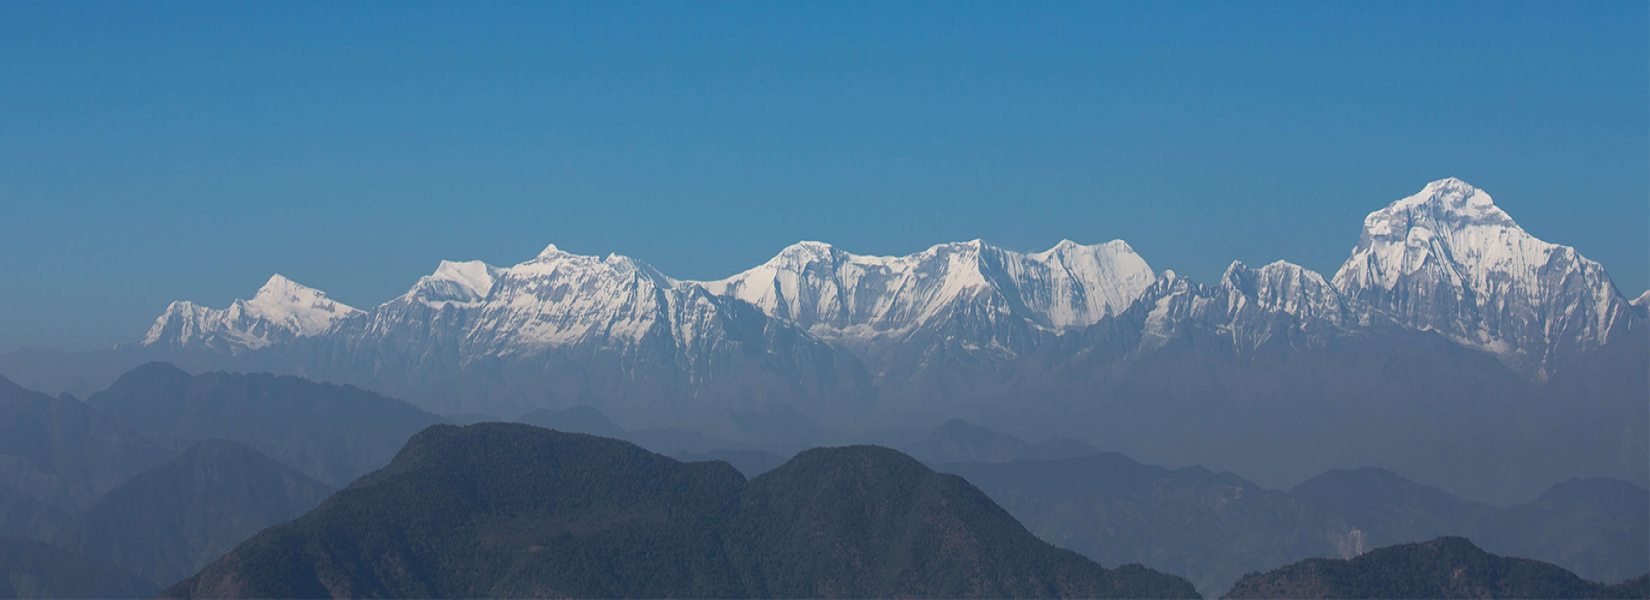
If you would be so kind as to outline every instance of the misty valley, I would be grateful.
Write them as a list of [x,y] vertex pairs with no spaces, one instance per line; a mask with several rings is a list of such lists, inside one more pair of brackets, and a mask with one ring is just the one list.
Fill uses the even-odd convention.
[[140,339],[105,350],[22,349],[0,355],[0,598],[944,597],[1241,598],[1362,597],[1650,598],[1650,293],[1629,299],[1596,261],[1528,234],[1481,189],[1447,178],[1369,214],[1346,262],[1331,277],[1282,261],[1255,268],[1236,261],[1212,284],[1157,270],[1124,241],[1020,253],[972,240],[901,256],[860,256],[820,242],[798,242],[764,264],[719,281],[677,280],[634,258],[581,256],[552,247],[514,267],[446,260],[399,298],[362,310],[279,275],[227,309],[174,301]]

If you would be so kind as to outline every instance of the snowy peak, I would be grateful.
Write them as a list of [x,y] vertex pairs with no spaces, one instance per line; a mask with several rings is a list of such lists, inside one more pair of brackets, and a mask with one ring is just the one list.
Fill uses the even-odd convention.
[[1496,205],[1488,194],[1457,178],[1447,178],[1427,184],[1420,193],[1400,200],[1366,218],[1366,228],[1371,225],[1372,220],[1381,221],[1398,214],[1431,221],[1435,223],[1494,225],[1517,228],[1512,219]]
[[1148,264],[1126,243],[1121,240],[1087,246],[1064,240],[1047,251],[1026,255],[1005,252],[1000,263],[1005,278],[998,278],[999,285],[1013,294],[1040,326],[1057,330],[1085,327],[1126,309],[1157,278]]
[[336,323],[361,311],[328,298],[324,292],[301,285],[276,273],[248,300],[236,300],[226,309],[213,309],[186,302],[173,302],[151,327],[141,345],[168,345],[176,347],[209,347],[233,353],[260,348],[294,338],[318,335],[330,330]]
[[1222,277],[1220,286],[1253,301],[1261,310],[1285,312],[1300,317],[1337,319],[1346,308],[1340,293],[1320,274],[1295,264],[1279,260],[1255,270],[1235,260]]
[[1529,235],[1495,204],[1489,195],[1457,179],[1450,178],[1430,183],[1419,193],[1395,202],[1365,217],[1362,235],[1352,255],[1335,277],[1336,286],[1344,291],[1377,286],[1390,290],[1405,276],[1429,268],[1446,270],[1452,278],[1479,278],[1493,270],[1517,269],[1526,271],[1545,262],[1554,247]]
[[324,292],[302,285],[277,274],[271,277],[256,293],[253,298],[245,303],[250,314],[266,319],[302,337],[312,336],[328,330],[338,320],[360,312],[355,308],[330,300]]
[[1436,331],[1461,343],[1495,353],[1511,366],[1542,380],[1547,376],[1546,367],[1553,351],[1593,349],[1607,342],[1612,332],[1628,325],[1625,303],[1602,267],[1569,247],[1541,241],[1524,231],[1482,191],[1453,178],[1430,183],[1422,191],[1368,215],[1361,238],[1332,282],[1343,295],[1364,301],[1413,328]]
[[820,242],[802,242],[788,247],[763,265],[727,279],[700,283],[708,292],[750,302],[772,316],[788,320],[828,336],[864,337],[918,328],[962,304],[985,298],[998,298],[1041,328],[1062,329],[1086,326],[1124,309],[1155,279],[1151,269],[1122,241],[1086,247],[1066,240],[1044,253],[1022,254],[993,247],[980,240],[935,245],[915,254],[900,256],[866,256],[852,254]]
[[666,306],[674,292],[677,283],[641,261],[614,254],[604,258],[567,253],[551,245],[533,259],[508,268],[492,270],[489,291],[478,306],[478,313],[468,335],[471,343],[492,352],[505,352],[514,349],[555,347],[583,343],[633,343],[641,340],[668,312]]
[[1634,306],[1645,307],[1650,306],[1650,290],[1647,290],[1631,302]]
[[404,297],[420,302],[429,307],[438,309],[447,305],[466,306],[475,306],[485,299],[492,288],[499,269],[479,261],[456,262],[443,260],[433,274],[422,277]]
[[1319,274],[1292,263],[1278,261],[1256,269],[1234,260],[1216,285],[1201,285],[1167,271],[1144,294],[1140,302],[1147,309],[1140,350],[1148,353],[1178,338],[1221,340],[1241,357],[1275,340],[1299,347],[1315,347],[1332,338],[1349,333],[1367,320]]

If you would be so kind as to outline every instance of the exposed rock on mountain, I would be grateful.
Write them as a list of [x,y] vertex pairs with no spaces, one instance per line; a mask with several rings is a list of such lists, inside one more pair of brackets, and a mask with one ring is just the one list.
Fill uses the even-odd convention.
[[920,253],[898,257],[858,256],[815,241],[790,246],[766,264],[727,279],[702,284],[709,292],[750,302],[769,316],[798,324],[813,334],[840,344],[869,365],[883,387],[905,388],[904,395],[933,393],[911,385],[948,373],[948,361],[979,369],[994,369],[1044,342],[1048,335],[1080,329],[1123,310],[1156,278],[1145,262],[1122,240],[1085,247],[1066,240],[1042,253],[1024,254],[996,248],[977,241],[937,245]]
[[788,319],[825,336],[854,338],[870,344],[878,337],[905,335],[955,311],[958,303],[987,302],[1050,330],[1067,330],[1087,326],[1126,307],[1156,277],[1144,261],[1122,240],[1085,247],[1066,240],[1042,253],[1023,254],[996,248],[977,241],[938,245],[917,254],[900,257],[857,256],[819,242],[803,242],[787,248],[768,263],[730,278],[703,284],[714,294],[733,296],[759,307],[767,314]]
[[235,354],[329,331],[338,320],[360,313],[357,309],[330,300],[325,293],[296,283],[276,273],[248,300],[237,300],[227,309],[212,309],[185,301],[173,302],[154,324],[141,343],[146,346],[160,345],[183,349],[200,348]]
[[1596,349],[1627,329],[1644,325],[1602,267],[1580,255],[1574,248],[1548,243],[1529,235],[1493,202],[1488,194],[1454,178],[1433,182],[1420,192],[1368,215],[1361,239],[1334,279],[1335,286],[1345,295],[1363,300],[1411,327],[1438,332],[1457,342],[1494,353],[1515,368],[1545,380],[1555,354]]

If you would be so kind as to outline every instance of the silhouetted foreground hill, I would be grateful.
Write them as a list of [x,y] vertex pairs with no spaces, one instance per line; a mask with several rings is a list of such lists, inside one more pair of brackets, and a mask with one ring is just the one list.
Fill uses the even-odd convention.
[[196,572],[237,545],[268,526],[288,521],[316,506],[333,490],[329,487],[267,457],[242,444],[224,440],[206,440],[195,445],[180,456],[121,484],[87,510],[57,540],[61,546],[124,567],[161,585],[171,585]]
[[91,396],[86,403],[143,433],[147,437],[180,451],[203,439],[225,439],[240,442],[331,486],[340,487],[386,463],[411,435],[443,419],[398,400],[350,386],[319,383],[292,376],[214,372],[193,376],[169,363],[148,363],[120,377],[109,389]]
[[158,590],[154,584],[114,565],[37,541],[13,538],[0,538],[0,598],[54,598],[69,599],[92,598],[133,598],[148,597]]
[[1314,558],[1265,573],[1252,573],[1238,582],[1224,597],[1232,598],[1650,598],[1649,575],[1612,586],[1587,581],[1555,565],[1527,559],[1502,557],[1483,551],[1464,538],[1450,536],[1426,542],[1398,545],[1374,550],[1350,560]]
[[682,463],[620,441],[502,422],[465,426],[435,425],[413,437],[389,465],[360,479],[296,521],[267,529],[198,574],[164,592],[163,597],[893,597],[1195,597],[1193,587],[1183,579],[1134,566],[1109,571],[1075,553],[1040,542],[980,492],[958,477],[939,474],[892,450],[866,446],[810,450],[749,483],[725,462]]

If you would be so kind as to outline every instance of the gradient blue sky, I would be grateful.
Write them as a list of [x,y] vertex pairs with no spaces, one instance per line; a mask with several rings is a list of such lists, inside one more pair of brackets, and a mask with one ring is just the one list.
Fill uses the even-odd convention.
[[758,264],[795,240],[824,240],[856,253],[905,254],[937,243],[978,238],[1015,250],[1041,250],[1066,237],[1085,244],[1124,238],[1153,265],[1211,282],[1233,259],[1259,264],[1283,258],[1331,275],[1357,240],[1362,216],[1447,175],[1484,188],[1531,233],[1602,261],[1630,297],[1650,286],[1650,24],[1645,1],[1561,3],[961,3],[957,2],[570,4],[0,3],[0,351],[22,346],[91,347],[138,339],[169,300],[188,299],[221,308],[278,272],[361,308],[395,297],[444,258],[514,265],[552,242],[571,252],[633,255],[678,278],[719,278]]

